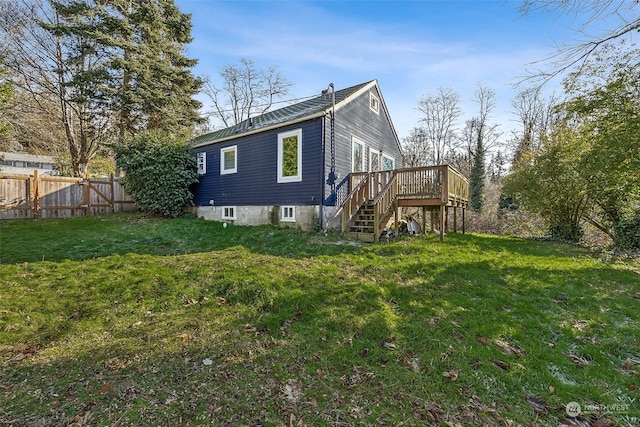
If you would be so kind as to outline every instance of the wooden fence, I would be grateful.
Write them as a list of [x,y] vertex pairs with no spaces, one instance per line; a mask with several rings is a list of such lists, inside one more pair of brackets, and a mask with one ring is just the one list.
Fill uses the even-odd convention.
[[123,211],[134,211],[138,208],[131,197],[126,194],[118,178],[79,178],[48,176],[39,176],[36,170],[32,176],[3,176],[0,171],[0,219],[21,218],[63,218],[105,214]]

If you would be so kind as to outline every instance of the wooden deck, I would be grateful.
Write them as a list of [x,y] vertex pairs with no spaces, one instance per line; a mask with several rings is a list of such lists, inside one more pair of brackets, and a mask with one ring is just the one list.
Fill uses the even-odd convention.
[[445,215],[449,208],[454,208],[454,231],[457,227],[456,209],[461,207],[463,216],[462,223],[464,232],[464,209],[468,207],[469,195],[469,183],[463,176],[448,165],[412,168],[388,171],[353,173],[349,176],[349,193],[341,208],[341,216],[342,232],[350,234],[363,240],[377,242],[386,224],[393,214],[397,225],[399,207],[423,207],[423,211],[429,210],[433,212],[437,210],[439,215],[440,235],[441,241],[444,236]]

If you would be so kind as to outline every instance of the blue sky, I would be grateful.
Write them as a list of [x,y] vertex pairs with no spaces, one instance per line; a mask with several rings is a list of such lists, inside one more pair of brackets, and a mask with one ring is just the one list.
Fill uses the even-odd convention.
[[[214,83],[219,83],[219,72],[226,64],[236,64],[240,58],[252,59],[259,68],[277,67],[286,78],[295,84],[287,98],[298,98],[318,94],[332,82],[337,90],[377,78],[398,134],[403,139],[421,118],[416,106],[423,95],[434,93],[438,87],[451,88],[459,94],[464,115],[460,126],[475,113],[477,106],[471,100],[478,83],[495,89],[498,97],[493,119],[507,133],[516,126],[510,105],[515,89],[511,86],[524,75],[526,64],[542,59],[553,53],[558,45],[570,42],[577,24],[571,16],[560,17],[550,14],[535,14],[524,17],[519,14],[517,1],[480,0],[436,1],[356,1],[352,0],[310,1],[266,0],[256,1],[175,0],[181,11],[192,14],[194,40],[189,47],[189,56],[200,61],[194,73],[210,76]],[[558,88],[560,82],[555,80],[548,89]]]

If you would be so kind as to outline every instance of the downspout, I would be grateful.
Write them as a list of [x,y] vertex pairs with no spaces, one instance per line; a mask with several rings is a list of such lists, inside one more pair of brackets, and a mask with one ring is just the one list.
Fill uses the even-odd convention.
[[336,181],[335,172],[335,91],[334,84],[330,83],[327,89],[322,91],[322,95],[328,94],[330,88],[332,96],[332,109],[330,113],[330,143],[331,157],[330,172],[325,182],[324,178],[326,155],[326,140],[325,123],[326,114],[323,118],[322,141],[323,139],[322,166],[322,178],[323,176],[322,185],[320,211],[320,230],[323,230],[323,212],[325,188],[325,183],[331,186],[331,197],[334,197],[334,205],[336,200],[335,189],[335,179]]
[[321,184],[319,214],[319,231],[322,232],[323,230],[323,217],[324,213],[323,210],[325,195],[325,181],[324,183],[325,169],[326,140],[325,123],[326,115],[322,117],[322,150],[321,177],[320,182]]

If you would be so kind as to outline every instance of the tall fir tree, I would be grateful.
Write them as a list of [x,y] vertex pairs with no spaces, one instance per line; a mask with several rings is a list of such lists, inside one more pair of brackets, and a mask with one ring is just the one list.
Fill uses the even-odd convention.
[[191,17],[178,9],[172,0],[59,0],[52,2],[56,9],[65,11],[68,20],[73,23],[64,29],[65,34],[84,38],[100,49],[105,66],[100,74],[86,74],[87,89],[103,95],[100,99],[104,109],[110,112],[109,116],[117,131],[120,142],[140,131],[160,129],[170,133],[181,133],[188,130],[196,123],[202,121],[198,112],[201,105],[195,98],[203,82],[192,74],[191,70],[198,62],[185,56],[186,45],[191,42]]
[[191,70],[198,62],[185,56],[185,46],[191,42],[191,17],[178,9],[172,0],[98,0],[98,4],[109,15],[104,18],[110,33],[104,36],[115,50],[112,64],[114,77],[117,81],[114,94],[117,104],[120,139],[144,129],[151,130],[160,129],[174,133],[183,132],[202,120],[198,112],[201,105],[194,97],[199,91],[203,82],[192,74]]
[[483,124],[478,121],[479,129],[477,128],[475,153],[473,155],[473,163],[470,175],[470,205],[473,210],[477,212],[481,212],[484,206],[484,193],[486,172],[485,161],[485,149],[483,141],[484,137],[484,133],[482,128]]

